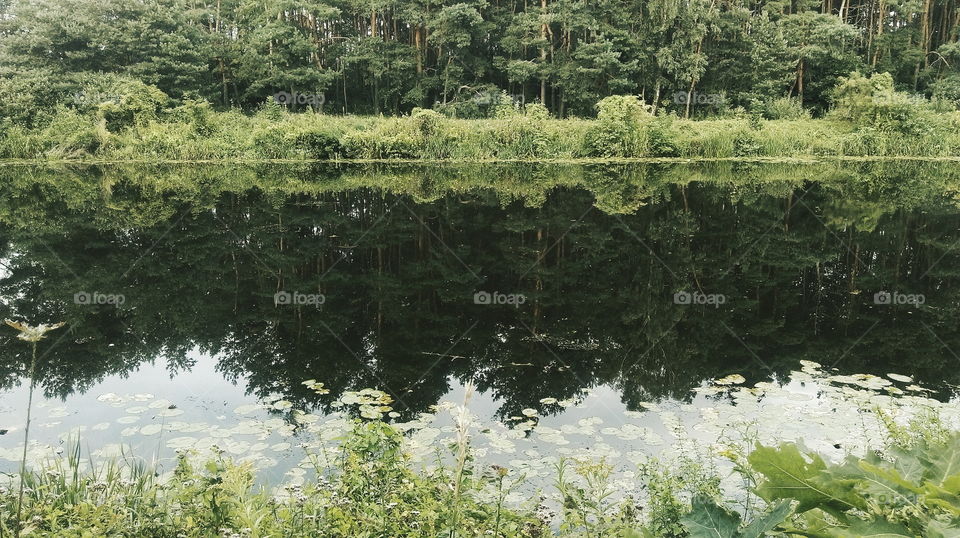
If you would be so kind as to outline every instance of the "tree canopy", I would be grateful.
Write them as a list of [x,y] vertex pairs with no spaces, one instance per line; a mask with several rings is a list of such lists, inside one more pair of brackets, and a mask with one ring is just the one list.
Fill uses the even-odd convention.
[[253,109],[280,92],[322,96],[326,112],[404,114],[416,107],[435,108],[464,116],[485,114],[507,96],[518,102],[541,102],[554,116],[593,115],[596,102],[611,95],[637,95],[654,108],[701,116],[736,107],[747,109],[788,97],[820,112],[829,106],[829,90],[853,71],[891,74],[897,90],[955,99],[960,96],[957,7],[951,0],[772,0],[768,1],[716,0],[305,0],[18,0],[0,3],[0,93],[4,96],[47,95],[49,99],[64,99],[55,89],[74,92],[91,78],[117,76],[154,86],[173,99],[202,98],[221,108]]

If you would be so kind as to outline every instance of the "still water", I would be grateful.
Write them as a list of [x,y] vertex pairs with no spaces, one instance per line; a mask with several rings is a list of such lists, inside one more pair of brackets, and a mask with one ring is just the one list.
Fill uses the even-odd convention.
[[[0,317],[65,325],[39,344],[32,452],[40,459],[80,439],[84,452],[164,461],[174,450],[218,443],[237,455],[252,453],[268,477],[286,472],[299,459],[296,408],[327,417],[342,392],[376,387],[392,395],[395,421],[412,421],[443,400],[462,400],[467,382],[477,386],[468,406],[481,422],[511,426],[534,416],[549,434],[617,427],[618,449],[584,436],[579,445],[597,450],[655,452],[671,445],[670,423],[645,412],[698,414],[718,397],[696,392],[712,379],[739,374],[747,385],[793,386],[801,399],[817,395],[808,378],[797,382],[801,361],[814,361],[830,374],[907,375],[937,401],[950,401],[960,380],[960,202],[960,166],[940,163],[797,164],[360,166],[334,165],[0,167]],[[0,344],[0,471],[13,470],[20,458],[31,348],[4,326]],[[535,456],[566,450],[556,436],[527,450]],[[316,394],[303,381],[322,381],[330,394]],[[637,419],[633,430],[621,429],[623,415]]]

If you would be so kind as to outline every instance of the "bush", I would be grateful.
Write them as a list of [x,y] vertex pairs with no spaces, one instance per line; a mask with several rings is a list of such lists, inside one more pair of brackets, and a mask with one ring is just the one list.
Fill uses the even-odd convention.
[[638,157],[644,155],[648,147],[647,128],[654,118],[647,106],[634,96],[610,96],[597,103],[598,113],[597,123],[588,134],[587,145],[587,154],[596,157]]
[[111,136],[105,125],[105,120],[95,120],[65,107],[60,106],[47,126],[40,133],[41,139],[46,143],[45,152],[48,156],[60,158],[73,158],[94,155],[104,146],[109,143]]
[[255,129],[252,139],[252,152],[255,157],[273,159],[333,159],[341,157],[342,151],[340,140],[341,133],[324,126],[324,116],[312,114],[292,115],[282,122],[263,125]]
[[929,133],[934,122],[932,116],[929,102],[921,97],[895,91],[892,76],[888,73],[880,73],[866,77],[855,71],[849,77],[840,79],[831,96],[834,106],[831,112],[832,116],[851,122],[859,128],[873,128],[883,133],[917,136]]
[[786,97],[764,102],[762,109],[762,114],[765,119],[774,120],[797,120],[810,118],[810,112],[804,108],[799,99],[789,98]]

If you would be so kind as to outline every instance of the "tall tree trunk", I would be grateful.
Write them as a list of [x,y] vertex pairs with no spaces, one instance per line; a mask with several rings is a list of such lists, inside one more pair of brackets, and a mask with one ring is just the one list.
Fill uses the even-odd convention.
[[921,38],[922,40],[921,47],[924,53],[923,66],[926,67],[929,65],[928,54],[930,51],[931,32],[930,15],[932,0],[925,0],[924,3],[921,21]]
[[[541,38],[544,42],[541,47],[540,54],[541,68],[545,70],[547,57],[547,51],[546,42],[548,34],[547,13],[547,0],[541,0],[541,15],[542,19],[541,30]],[[546,73],[541,73],[540,90],[540,101],[545,107],[547,102],[546,95]]]
[[880,0],[879,5],[879,11],[877,27],[877,44],[874,50],[871,65],[874,69],[877,64],[880,52],[880,38],[882,37],[885,23],[884,19],[886,10],[886,6],[884,0]]

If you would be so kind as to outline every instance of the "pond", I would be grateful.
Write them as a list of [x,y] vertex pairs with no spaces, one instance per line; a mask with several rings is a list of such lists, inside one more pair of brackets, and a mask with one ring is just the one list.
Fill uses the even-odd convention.
[[[521,452],[538,466],[577,447],[629,461],[675,447],[676,424],[703,424],[720,407],[750,420],[789,421],[709,382],[788,389],[779,402],[819,401],[830,389],[826,377],[931,402],[951,402],[960,379],[960,264],[960,168],[956,164],[902,161],[843,163],[737,163],[585,165],[492,165],[332,164],[4,166],[0,172],[0,317],[66,325],[39,343],[31,460],[71,451],[78,438],[83,453],[169,462],[175,450],[219,448],[255,462],[267,480],[296,479],[303,452],[299,446],[312,423],[343,424],[338,399],[350,390],[381,389],[393,398],[391,421],[409,423],[425,447],[451,432],[451,419],[437,403],[464,400],[467,385],[476,386],[467,406],[484,428],[486,446],[513,462]],[[15,471],[21,454],[31,349],[5,326],[0,333],[0,472]],[[801,419],[781,423],[818,448],[844,450],[845,420],[856,420],[833,407],[833,426]],[[324,383],[320,394],[303,382]]]

